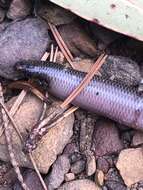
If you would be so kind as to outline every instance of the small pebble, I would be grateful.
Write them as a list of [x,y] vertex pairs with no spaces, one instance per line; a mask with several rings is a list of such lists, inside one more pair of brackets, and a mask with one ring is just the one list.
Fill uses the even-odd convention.
[[71,172],[75,174],[78,174],[84,171],[85,167],[85,161],[84,160],[80,160],[78,161],[73,164],[72,164],[71,168]]
[[141,144],[143,144],[143,133],[141,132],[136,131],[134,135],[132,140],[132,144],[133,146],[137,146]]
[[86,179],[82,179],[84,180],[76,180],[64,183],[60,188],[57,189],[59,190],[101,190],[101,188],[96,185],[93,181]]
[[109,160],[107,160],[103,157],[99,157],[97,160],[97,167],[98,169],[104,171],[102,172],[107,173],[110,167],[110,163],[107,161]]
[[69,173],[65,174],[65,180],[66,182],[71,181],[75,179],[75,174],[73,173]]
[[96,170],[96,160],[94,155],[89,155],[87,156],[86,167],[86,172],[87,176],[90,176],[94,174]]
[[95,178],[95,182],[101,186],[104,184],[104,174],[101,170],[97,170],[96,173]]

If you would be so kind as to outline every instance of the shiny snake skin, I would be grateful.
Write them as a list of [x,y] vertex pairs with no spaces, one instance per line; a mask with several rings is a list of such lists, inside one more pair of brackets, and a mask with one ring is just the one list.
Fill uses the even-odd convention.
[[[123,84],[114,82],[110,80],[97,76],[95,76],[91,81],[88,86],[84,88],[80,94],[73,100],[72,104],[80,107],[87,110],[109,118],[127,126],[138,129],[143,130],[143,101],[142,96],[138,93],[136,88],[127,86]],[[50,62],[32,61],[23,61],[16,64],[16,70],[25,74],[28,76],[34,76],[47,81],[49,86],[48,91],[55,96],[63,100],[78,86],[84,77],[85,77],[86,73],[77,71],[70,68],[65,67],[59,64]]]

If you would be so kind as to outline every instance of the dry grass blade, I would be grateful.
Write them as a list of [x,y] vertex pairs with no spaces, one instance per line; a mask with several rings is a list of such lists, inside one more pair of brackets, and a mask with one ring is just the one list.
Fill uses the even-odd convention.
[[[94,65],[92,67],[90,71],[83,80],[80,84],[71,94],[61,105],[62,110],[64,110],[69,103],[80,93],[85,86],[87,86],[92,78],[97,72],[104,62],[107,56],[103,56],[105,55],[103,53],[98,59]],[[57,108],[56,111],[58,111],[58,113],[55,112],[46,118],[42,121],[40,123],[36,129],[41,130],[41,128],[43,132],[42,136],[43,135],[51,128],[54,127],[57,123],[58,122],[59,122],[65,118],[65,114],[67,117],[70,113],[72,113],[78,109],[78,107],[72,107],[72,112],[70,112],[70,108],[67,112],[62,113],[60,109],[59,108],[59,112]],[[51,120],[51,119],[53,120],[54,118],[56,121],[53,122],[47,126],[46,126]],[[67,113],[69,114],[66,115],[66,113]],[[57,120],[55,119],[57,118],[58,118]],[[42,128],[46,127],[45,128],[45,129]],[[61,116],[60,118],[58,117]],[[37,131],[36,132],[38,135]]]
[[[53,122],[47,126],[45,128],[45,132],[44,130],[43,128],[42,129],[44,132],[45,133],[47,133],[48,130],[52,128],[60,122],[67,117],[72,113],[76,111],[76,110],[79,108],[74,106],[70,108],[66,111],[60,115],[56,118],[54,118],[54,122]],[[44,127],[44,126],[48,124],[47,120],[46,119],[42,121],[44,122],[42,124],[41,122],[41,127]]]
[[52,43],[51,45],[50,58],[50,62],[54,61],[53,60],[54,54],[54,47]]
[[[20,138],[21,142],[25,143],[24,142],[23,137],[21,135],[15,122],[11,116],[10,115],[7,109],[2,101],[0,101],[0,103],[4,111],[7,115],[11,121],[17,133]],[[44,189],[45,190],[47,190],[47,188],[44,181],[43,180],[37,167],[35,161],[34,163],[34,159],[32,159],[32,155],[29,155],[31,161],[38,176]],[[16,168],[16,172],[18,176],[19,174],[18,179],[22,181],[19,182],[24,183],[19,168],[15,167],[18,165],[14,163],[16,162],[14,161],[16,160],[12,160],[12,165],[13,163],[14,168]],[[11,160],[12,159],[13,159],[14,155],[12,151],[12,145],[10,145],[8,144],[9,147],[8,147],[11,152],[10,151],[10,156],[12,156]],[[7,119],[6,125],[4,122],[5,129],[5,133],[8,135],[11,135],[7,132],[9,131],[6,131],[6,127],[7,127],[9,122]],[[29,190],[30,189],[26,187],[26,184],[21,184],[24,189],[25,186],[25,190]],[[9,142],[7,143],[10,143],[10,139],[6,140]]]
[[30,91],[37,96],[40,100],[45,101],[46,101],[46,97],[36,88],[34,86],[28,82],[22,81],[15,81],[17,82],[12,82],[9,86],[8,84],[8,88],[25,89],[23,90]]
[[[55,39],[61,50],[63,54],[69,63],[72,67],[73,68],[75,69],[75,67],[72,61],[73,60],[73,56],[71,59],[71,55],[70,57],[68,53],[69,51],[63,40],[62,41],[62,43],[60,39],[62,39],[59,33],[58,34],[57,29],[55,32],[55,27],[50,23],[48,23],[50,28],[52,32],[54,37],[55,37]],[[64,47],[63,45],[64,42]],[[66,50],[65,48],[66,46]]]
[[44,190],[48,190],[46,185],[39,171],[33,158],[31,153],[28,154],[32,163],[37,174],[44,189]]
[[58,46],[57,45],[55,52],[53,60],[53,62],[56,62],[58,50]]
[[5,136],[7,144],[9,154],[12,165],[17,175],[19,181],[24,190],[30,190],[24,182],[24,181],[19,168],[15,157],[15,153],[14,155],[11,139],[11,133],[8,125],[8,121],[7,112],[5,111],[6,109],[4,104],[4,100],[2,91],[2,87],[0,83],[0,98],[1,110],[3,122],[3,124],[5,131]]
[[[10,113],[12,117],[16,112],[18,109],[18,108],[22,102],[27,93],[27,91],[26,90],[22,90],[22,91],[19,95],[17,99],[14,103],[11,109],[10,108]],[[47,57],[48,58],[49,55],[46,51],[45,53],[42,57],[41,59],[42,61],[46,61]]]
[[65,98],[67,99],[61,104],[61,108],[63,108],[63,109],[70,103],[71,103],[74,98],[81,92],[84,87],[88,85],[90,81],[93,77],[98,71],[102,65],[105,61],[105,60],[107,57],[107,55],[103,56],[105,55],[103,53],[98,59],[94,65],[92,67],[90,71],[83,80],[80,84],[68,97],[69,98]]
[[51,24],[53,29],[55,33],[58,37],[62,45],[66,51],[68,55],[71,60],[72,61],[73,61],[73,57],[70,51],[62,38],[55,25],[53,24]]
[[[17,111],[19,107],[27,93],[27,92],[26,90],[22,90],[22,91],[15,102],[14,103],[11,109],[10,110],[9,115],[12,117]],[[31,160],[31,156],[30,155],[30,159],[32,163],[37,174],[42,185],[44,189],[45,190],[47,190],[47,188],[44,181],[41,176],[39,171],[35,163],[34,164],[34,160]],[[48,59],[49,54],[46,52],[42,57],[41,59],[42,61],[46,61],[47,57]],[[21,134],[19,137],[21,138]],[[22,141],[23,143],[23,138]],[[9,124],[9,121],[8,122]],[[18,134],[19,136],[19,133]]]
[[0,103],[8,117],[12,124],[20,139],[22,142],[23,139],[19,130],[19,129],[16,124],[14,120],[10,114],[9,113],[6,107],[2,101]]

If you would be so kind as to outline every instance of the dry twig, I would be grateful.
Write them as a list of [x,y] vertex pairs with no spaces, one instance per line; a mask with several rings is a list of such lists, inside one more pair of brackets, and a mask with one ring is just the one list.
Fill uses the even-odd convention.
[[93,77],[98,71],[102,65],[105,61],[105,60],[107,57],[107,55],[103,56],[105,55],[103,53],[97,60],[93,66],[92,67],[90,71],[85,77],[80,84],[66,99],[61,105],[62,106],[60,107],[64,109],[68,104],[72,102],[72,101],[83,89],[84,88],[87,86]]
[[12,165],[17,175],[19,181],[24,190],[30,190],[24,182],[24,181],[17,163],[13,150],[11,139],[11,134],[10,129],[8,123],[8,115],[7,117],[8,112],[6,111],[4,110],[6,110],[4,104],[4,100],[2,91],[2,87],[0,83],[0,97],[1,111],[3,120],[3,124],[5,131],[5,136],[7,144],[9,154]]
[[[27,93],[27,90],[22,90],[22,91],[14,103],[12,107],[9,112],[9,117],[10,115],[12,120],[12,116],[14,116],[23,100]],[[45,190],[47,190],[47,188],[43,179],[41,176],[41,175],[37,167],[35,161],[34,163],[34,159],[31,159],[32,157],[32,155],[29,156],[31,161],[39,178],[42,185],[44,189]],[[44,61],[48,58],[49,54],[46,52],[41,59],[43,61]],[[18,133],[19,136],[23,143],[24,143],[23,140],[22,136]],[[7,124],[8,126],[9,122],[8,120]],[[20,174],[21,176],[21,173]]]
[[75,69],[74,65],[72,61],[73,61],[73,57],[66,45],[62,38],[57,29],[53,24],[49,23],[48,23],[50,28],[52,32],[54,37],[55,37],[55,39],[61,50],[63,54],[69,63],[72,67],[73,68]]

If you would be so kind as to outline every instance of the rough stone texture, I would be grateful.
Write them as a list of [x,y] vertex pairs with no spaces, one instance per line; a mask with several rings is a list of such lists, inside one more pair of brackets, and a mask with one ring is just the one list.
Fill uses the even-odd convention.
[[57,189],[60,190],[101,190],[95,183],[90,180],[85,179],[83,180],[76,180],[69,182],[68,182],[64,184],[59,188]]
[[114,123],[108,120],[101,120],[97,122],[95,131],[93,137],[93,143],[92,148],[96,155],[97,156],[102,156],[107,154],[116,153],[120,151],[123,147],[122,143],[119,137],[118,129],[116,128]]
[[64,150],[64,154],[68,155],[70,157],[72,154],[80,152],[79,151],[79,150],[76,144],[77,143],[71,143],[67,144]]
[[69,171],[70,167],[70,162],[67,156],[63,155],[61,155],[61,157],[60,155],[54,164],[53,164],[51,173],[45,178],[45,183],[47,184],[48,190],[50,190],[57,189],[61,184],[64,180],[64,175]]
[[68,173],[66,174],[65,175],[65,181],[67,182],[75,179],[75,174],[73,173]]
[[[61,122],[56,126],[50,130],[49,131],[40,142],[36,150],[34,150],[32,154],[33,154],[34,159],[39,169],[42,173],[47,173],[47,172],[49,168],[56,159],[57,155],[61,153],[68,142],[73,133],[72,129],[74,120],[73,114],[71,114],[71,115]],[[37,122],[39,117],[42,111],[42,104],[40,100],[34,96],[28,95],[27,95],[21,105],[14,118],[15,121],[19,127],[19,129],[24,138],[27,136],[27,131],[30,131],[33,125],[34,126]],[[21,151],[23,146],[22,146],[19,138],[11,125],[8,127],[10,127],[12,142],[14,152],[19,165],[21,166],[28,167],[32,167],[28,160],[25,156],[23,152]],[[9,160],[9,156],[7,150],[7,148],[4,136],[1,136],[0,141],[0,159],[7,161]],[[51,108],[47,110],[47,114],[52,112],[52,106]],[[12,104],[12,99],[9,104]],[[56,105],[60,103],[55,103]]]
[[96,170],[96,161],[95,156],[91,154],[90,156],[88,153],[86,161],[86,172],[87,176],[90,176],[94,174]]
[[91,68],[95,62],[95,60],[91,59],[87,58],[89,59],[85,58],[81,58],[77,57],[73,60],[74,65],[76,69],[76,70],[84,72],[89,72]]
[[92,143],[92,139],[95,125],[96,121],[96,119],[93,114],[92,116],[90,113],[86,113],[86,114],[85,118],[80,121],[80,134],[79,138],[80,144],[80,150],[83,154],[83,152],[85,153],[86,151],[86,155],[89,151],[90,152],[91,147]]
[[[28,186],[30,190],[43,190],[43,186],[42,186],[40,181],[35,171],[30,169],[27,169],[24,173],[24,181],[27,186],[27,188]],[[19,183],[18,181],[17,181],[14,186],[14,190],[23,190],[23,189]]]
[[81,56],[82,54],[87,55],[91,57],[95,57],[97,52],[96,51],[96,45],[93,41],[87,34],[80,25],[74,22],[66,25],[62,25],[58,28],[61,35],[68,47],[71,52],[76,56]]
[[119,183],[115,181],[109,181],[106,183],[107,189],[114,190],[127,190],[126,186],[123,184]]
[[111,79],[112,80],[119,81],[123,83],[125,83],[130,86],[132,85],[134,86],[138,85],[141,80],[141,74],[139,65],[134,61],[129,58],[124,57],[120,56],[110,55],[108,57],[103,65],[99,71],[100,71],[103,76],[107,76],[106,77]]
[[130,149],[132,148],[128,149],[122,150],[119,156],[116,166],[120,172],[121,175],[124,181],[127,186],[131,186],[133,184],[142,180],[143,178],[143,152],[142,148]]
[[84,160],[80,160],[71,165],[71,172],[75,174],[78,174],[82,172],[83,170],[84,172],[85,166],[85,161]]
[[3,21],[5,17],[5,13],[6,11],[0,7],[0,23],[3,22]]
[[96,41],[98,41],[98,49],[104,50],[106,47],[118,38],[122,37],[123,35],[108,29],[101,26],[97,24],[90,22],[89,25],[91,32],[93,35],[93,39]]
[[105,182],[104,184],[109,188],[107,189],[114,190],[127,190],[127,189],[119,173],[116,168],[111,168],[108,172],[105,177]]
[[31,6],[31,2],[28,0],[13,0],[10,5],[9,9],[7,13],[7,17],[13,20],[16,19],[20,19],[25,17],[29,15],[32,7]]
[[11,190],[12,189],[11,186],[4,185],[6,186],[0,186],[0,190]]
[[19,61],[22,59],[28,60],[31,59],[40,60],[40,59],[45,51],[50,42],[46,23],[40,19],[36,18],[27,18],[27,19],[15,22],[10,23],[5,30],[3,30],[0,34],[0,76],[2,76],[11,79],[15,79],[18,77],[18,73],[16,73],[13,69],[13,67],[17,61]]
[[101,170],[97,170],[96,173],[95,178],[95,182],[101,186],[103,185],[104,181],[104,174]]
[[41,1],[38,7],[37,8],[37,14],[42,18],[43,18],[49,22],[53,23],[55,25],[62,25],[70,23],[74,20],[77,16],[69,11],[48,1]]
[[107,173],[110,167],[110,163],[107,161],[109,160],[107,160],[103,157],[99,157],[97,160],[97,168],[105,173]]
[[119,135],[122,137],[120,137],[122,140],[124,147],[125,148],[129,148],[131,144],[133,136],[134,131],[132,130],[130,131],[128,130],[121,133],[123,134]]
[[135,146],[142,144],[143,144],[143,133],[141,132],[136,131],[133,137],[132,141],[132,145]]

